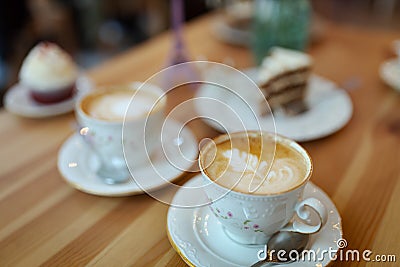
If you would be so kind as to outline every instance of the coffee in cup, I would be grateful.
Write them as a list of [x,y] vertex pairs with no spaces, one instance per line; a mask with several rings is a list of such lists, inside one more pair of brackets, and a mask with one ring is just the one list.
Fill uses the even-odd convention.
[[[301,200],[304,188],[311,176],[312,170],[312,162],[308,153],[297,143],[284,137],[270,133],[258,131],[248,131],[222,135],[207,143],[200,151],[199,163],[205,183],[205,191],[211,203],[210,208],[221,223],[227,235],[237,242],[245,244],[264,244],[273,233],[284,230],[306,233],[313,233],[319,230],[327,220],[326,209],[318,199],[312,198]],[[309,225],[306,221],[310,213],[308,207],[312,209],[319,219],[317,223]],[[293,219],[296,213],[301,220]]]
[[[116,88],[112,90],[105,90],[89,95],[84,99],[82,100],[81,105],[82,110],[89,116],[96,119],[109,122],[121,122],[125,119],[130,120],[146,116],[151,111],[152,111],[157,100],[157,96],[149,92],[141,91],[137,91],[127,88],[122,87],[120,88]],[[126,112],[131,100],[134,96],[135,107]]]
[[[294,149],[282,143],[274,143],[273,140],[265,140],[260,136],[249,136],[248,139],[227,140],[218,144],[214,147],[215,151],[208,151],[204,160],[209,167],[204,170],[207,175],[215,182],[224,187],[229,188],[241,193],[251,193],[260,195],[283,192],[287,191],[301,183],[306,177],[307,169],[307,165],[302,155]],[[210,155],[214,157],[212,165],[210,163],[211,159]]]
[[160,143],[161,135],[161,129],[164,118],[164,112],[166,101],[163,97],[163,92],[157,87],[148,84],[136,83],[138,82],[127,85],[116,85],[104,87],[94,91],[90,92],[79,99],[76,106],[76,113],[78,122],[81,128],[80,133],[92,150],[99,158],[100,164],[97,174],[107,183],[111,184],[123,182],[130,178],[128,167],[138,167],[145,163]]

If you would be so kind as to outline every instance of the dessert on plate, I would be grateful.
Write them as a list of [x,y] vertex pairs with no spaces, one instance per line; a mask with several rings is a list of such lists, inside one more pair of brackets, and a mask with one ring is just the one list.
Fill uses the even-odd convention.
[[312,62],[312,58],[308,55],[302,52],[279,47],[275,47],[270,50],[269,55],[264,58],[258,74],[258,85],[262,91],[272,111],[281,108],[289,115],[294,115],[305,111],[308,109],[304,100],[306,93],[308,80],[311,72]]
[[19,75],[20,83],[28,89],[32,98],[39,103],[46,104],[57,103],[72,97],[74,93],[76,80],[77,80],[79,71],[77,66],[69,54],[68,54],[56,44],[48,42],[41,42],[32,49],[24,60]]

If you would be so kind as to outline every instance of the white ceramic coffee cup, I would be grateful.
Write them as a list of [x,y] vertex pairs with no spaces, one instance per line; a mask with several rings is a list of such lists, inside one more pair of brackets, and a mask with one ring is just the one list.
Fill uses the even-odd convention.
[[[91,91],[80,98],[77,102],[75,111],[81,134],[86,142],[99,159],[100,165],[97,173],[107,184],[112,184],[124,182],[130,177],[128,168],[140,166],[144,164],[157,147],[160,147],[161,133],[161,128],[165,118],[165,112],[166,100],[161,89],[153,85],[137,82],[126,85],[115,85],[106,87]],[[133,91],[133,96],[127,110],[128,111],[135,108],[135,95],[140,94],[145,94],[154,100],[154,105],[148,113],[135,118],[126,118],[121,121],[113,121],[96,118],[85,112],[82,107],[82,103],[86,98],[91,97],[96,94],[105,93],[122,88],[128,88]]]
[[[209,207],[222,225],[227,235],[236,242],[243,244],[252,245],[265,244],[271,235],[278,231],[291,231],[305,233],[314,233],[319,231],[327,221],[327,212],[322,202],[315,198],[302,199],[304,189],[311,176],[313,167],[311,159],[309,155],[300,145],[293,141],[284,137],[270,133],[262,132],[263,137],[268,138],[287,146],[301,154],[306,163],[306,174],[298,185],[285,191],[271,194],[254,194],[237,192],[219,185],[210,178],[204,170],[205,164],[202,156],[214,145],[211,141],[200,150],[199,163],[205,184],[204,189],[211,203]],[[218,144],[233,138],[249,135],[259,136],[261,132],[253,131],[248,131],[222,135],[214,139],[214,144]],[[308,222],[312,215],[318,219],[312,225]]]

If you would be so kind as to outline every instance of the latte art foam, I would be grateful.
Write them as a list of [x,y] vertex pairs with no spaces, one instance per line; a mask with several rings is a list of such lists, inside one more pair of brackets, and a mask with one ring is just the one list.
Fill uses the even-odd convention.
[[135,91],[131,90],[117,90],[96,94],[85,99],[85,100],[82,104],[83,111],[92,117],[100,120],[113,121],[123,121],[126,114],[126,119],[133,119],[145,116],[147,114],[151,111],[156,100],[151,94],[139,93],[135,94]]
[[306,169],[304,160],[299,153],[281,144],[276,144],[275,150],[270,144],[266,144],[268,147],[262,151],[253,145],[252,149],[243,149],[243,147],[232,147],[230,142],[225,142],[221,144],[217,144],[216,148],[215,159],[206,170],[207,174],[217,183],[224,187],[229,188],[242,193],[269,194],[283,192],[295,187],[303,181],[305,177]]

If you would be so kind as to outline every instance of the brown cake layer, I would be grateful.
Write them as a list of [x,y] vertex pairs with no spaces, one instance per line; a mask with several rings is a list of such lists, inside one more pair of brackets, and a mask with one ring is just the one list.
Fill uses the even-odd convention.
[[270,98],[278,96],[283,94],[288,93],[292,91],[300,90],[304,90],[305,91],[307,84],[308,83],[302,83],[298,84],[293,84],[279,91],[273,92],[268,92],[270,93],[265,92],[264,95],[267,100],[271,99]]
[[[272,110],[282,107],[286,110],[292,110],[290,111],[296,110],[300,111],[304,111],[307,109],[305,104],[303,100],[305,96],[307,83],[302,83],[304,84],[295,85],[288,87],[281,91],[266,95],[266,99]],[[296,108],[290,109],[291,103],[302,108]],[[293,113],[295,112],[290,112]]]
[[309,67],[304,67],[295,70],[287,71],[281,73],[259,85],[260,88],[264,88],[266,89],[269,87],[274,83],[281,79],[286,79],[293,75],[304,75],[308,77],[311,71],[311,68]]
[[46,91],[42,91],[36,90],[32,88],[30,90],[30,94],[33,100],[34,100],[39,103],[44,104],[52,104],[60,102],[70,98],[74,95],[76,88],[74,83],[73,85],[69,86],[68,87],[59,89]]

